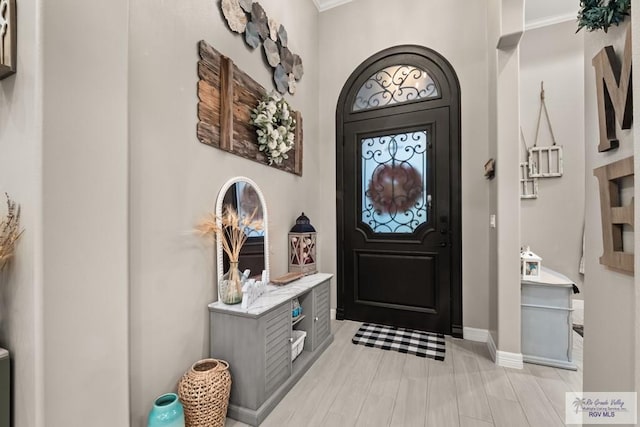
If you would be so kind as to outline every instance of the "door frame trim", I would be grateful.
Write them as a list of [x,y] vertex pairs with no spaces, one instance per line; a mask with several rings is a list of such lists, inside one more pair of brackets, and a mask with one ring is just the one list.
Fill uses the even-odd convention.
[[337,301],[336,318],[342,321],[345,317],[344,309],[345,303],[344,251],[343,247],[344,237],[343,198],[344,180],[343,161],[344,127],[347,114],[349,122],[370,118],[371,114],[370,109],[355,113],[350,112],[348,102],[359,88],[356,84],[366,71],[376,63],[390,60],[394,57],[402,58],[404,54],[421,57],[433,65],[433,70],[444,76],[444,80],[438,81],[442,87],[443,96],[436,99],[394,105],[379,109],[389,111],[388,115],[399,114],[410,111],[428,110],[446,105],[449,109],[450,155],[450,180],[452,200],[450,208],[451,240],[451,253],[450,332],[452,336],[463,338],[462,285],[462,205],[461,158],[461,97],[459,80],[453,67],[441,54],[427,47],[416,45],[400,45],[385,49],[371,56],[356,68],[344,85],[337,102],[336,115],[336,183],[337,263]]

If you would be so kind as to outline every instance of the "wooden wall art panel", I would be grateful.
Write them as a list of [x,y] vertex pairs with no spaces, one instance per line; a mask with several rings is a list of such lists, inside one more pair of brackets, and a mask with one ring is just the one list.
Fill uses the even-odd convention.
[[[198,64],[199,81],[198,86],[198,114],[199,122],[197,128],[198,139],[203,143],[260,163],[268,165],[266,157],[258,148],[256,130],[251,123],[251,112],[267,92],[264,88],[236,66],[233,62],[204,41],[200,41],[199,48],[200,60]],[[296,123],[294,148],[286,154],[290,157],[279,164],[273,164],[269,166],[302,176],[303,128],[302,114],[294,110]]]
[[631,82],[632,60],[631,29],[629,28],[626,35],[625,45],[621,65],[612,46],[606,46],[592,60],[596,75],[596,86],[600,136],[598,151],[602,152],[617,148],[619,144],[616,134],[616,118],[622,129],[630,129],[633,121],[632,104],[632,86]]
[[8,77],[16,72],[17,46],[17,35],[16,0],[0,0],[0,80]]
[[634,204],[633,199],[628,206],[621,206],[619,179],[634,175],[634,160],[632,156],[595,169],[594,174],[599,182],[603,241],[603,254],[600,258],[600,264],[629,273],[634,273],[634,254],[624,251],[622,236],[623,236],[623,225],[627,224],[634,228]]

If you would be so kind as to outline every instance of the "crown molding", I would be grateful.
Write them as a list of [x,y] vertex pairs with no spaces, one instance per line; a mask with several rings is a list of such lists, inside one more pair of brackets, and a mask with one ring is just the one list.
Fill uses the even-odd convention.
[[323,12],[332,8],[345,4],[349,3],[354,0],[313,0],[313,2],[318,10],[319,12]]
[[577,13],[571,13],[571,14],[552,16],[540,19],[530,21],[525,23],[525,31],[528,31],[549,26],[557,24],[564,23],[570,21],[577,21]]

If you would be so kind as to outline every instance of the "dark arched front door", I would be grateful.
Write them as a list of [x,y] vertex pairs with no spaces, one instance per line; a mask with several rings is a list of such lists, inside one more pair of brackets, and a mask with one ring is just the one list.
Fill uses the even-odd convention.
[[390,48],[371,57],[356,69],[343,88],[337,107],[337,129],[338,319],[359,320],[462,336],[461,253],[460,112],[460,92],[457,78],[450,64],[436,52],[420,46],[407,45]]

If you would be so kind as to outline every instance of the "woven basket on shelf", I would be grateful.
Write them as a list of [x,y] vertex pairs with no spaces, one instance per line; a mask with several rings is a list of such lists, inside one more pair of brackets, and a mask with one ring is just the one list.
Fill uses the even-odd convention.
[[184,407],[185,423],[186,427],[224,427],[228,405],[231,385],[231,377],[229,371],[229,365],[225,360],[211,359],[206,359],[196,362],[183,376],[178,385],[178,394]]

